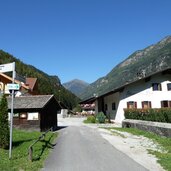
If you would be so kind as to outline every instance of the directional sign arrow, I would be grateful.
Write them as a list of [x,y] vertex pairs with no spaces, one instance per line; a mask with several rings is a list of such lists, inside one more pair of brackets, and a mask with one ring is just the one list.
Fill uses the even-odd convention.
[[8,91],[9,90],[19,90],[20,89],[20,85],[18,84],[7,84]]

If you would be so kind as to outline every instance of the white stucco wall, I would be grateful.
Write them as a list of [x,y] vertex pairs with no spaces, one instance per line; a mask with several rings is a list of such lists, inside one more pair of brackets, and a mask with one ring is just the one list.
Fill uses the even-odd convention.
[[95,103],[95,114],[99,113],[98,112],[98,104],[99,106],[98,101],[96,98]]
[[[151,101],[151,104],[152,108],[161,108],[161,101],[166,100],[171,100],[171,91],[168,91],[167,88],[167,83],[171,83],[171,76],[169,75],[164,75],[158,74],[154,76],[147,82],[144,81],[146,80],[141,80],[135,83],[129,85],[124,87],[126,88],[124,90],[121,94],[120,92],[120,100],[117,111],[115,121],[118,122],[122,122],[122,121],[124,118],[124,108],[127,108],[127,102],[130,101],[136,101],[137,103],[137,108],[142,108],[142,101]],[[152,83],[161,83],[162,89],[162,91],[153,91],[152,88]]]
[[[109,95],[109,96],[104,97],[104,106],[106,103],[108,108],[106,112],[108,114],[110,114],[111,119],[115,119],[116,113],[118,108],[119,100],[119,92],[117,92],[117,93]],[[112,103],[116,103],[115,104],[116,109],[114,110],[112,110]]]

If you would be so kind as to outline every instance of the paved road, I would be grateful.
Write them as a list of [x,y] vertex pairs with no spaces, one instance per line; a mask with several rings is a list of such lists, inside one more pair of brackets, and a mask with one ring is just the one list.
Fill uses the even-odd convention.
[[57,143],[54,149],[45,163],[45,165],[42,171],[146,171],[148,170],[138,164],[130,158],[116,149],[107,141],[101,137],[101,136],[95,129],[89,128],[85,126],[70,126],[60,130],[60,135],[57,141]]

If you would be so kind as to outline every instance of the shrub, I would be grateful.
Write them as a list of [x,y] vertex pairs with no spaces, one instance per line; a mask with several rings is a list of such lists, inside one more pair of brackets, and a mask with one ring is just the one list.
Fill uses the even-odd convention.
[[144,120],[149,121],[160,122],[171,123],[171,108],[162,108],[160,109],[125,109],[125,118],[128,119]]
[[8,115],[8,111],[7,100],[5,96],[6,95],[3,95],[0,102],[0,147],[3,148],[8,148],[9,144],[9,130]]
[[103,112],[101,112],[97,114],[96,117],[97,121],[100,123],[105,123],[105,121],[106,117]]
[[91,115],[92,116],[88,116],[86,120],[83,122],[88,123],[95,123],[96,121],[96,120],[95,116]]

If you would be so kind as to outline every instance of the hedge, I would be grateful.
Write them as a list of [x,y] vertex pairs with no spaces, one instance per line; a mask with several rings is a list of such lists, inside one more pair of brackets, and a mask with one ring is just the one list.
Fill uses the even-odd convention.
[[140,120],[151,121],[158,122],[171,123],[171,108],[162,108],[160,109],[124,109],[125,119],[133,119]]

